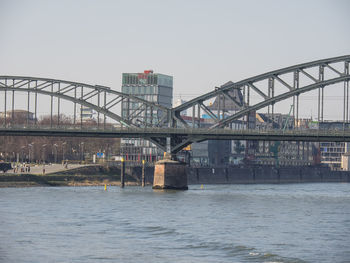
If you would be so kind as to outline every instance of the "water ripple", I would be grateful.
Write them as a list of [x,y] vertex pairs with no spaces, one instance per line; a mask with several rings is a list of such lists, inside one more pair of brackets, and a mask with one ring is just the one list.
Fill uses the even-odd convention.
[[151,188],[129,187],[122,189],[110,186],[107,193],[102,187],[26,188],[0,188],[0,262],[82,262],[86,263],[99,262],[153,263],[174,262],[184,263],[193,262],[207,263],[218,262],[281,262],[285,263],[318,262],[346,262],[350,257],[350,244],[348,240],[350,233],[350,184],[294,184],[289,185],[206,185],[203,190],[198,186],[190,186],[190,191],[178,192],[154,192]]

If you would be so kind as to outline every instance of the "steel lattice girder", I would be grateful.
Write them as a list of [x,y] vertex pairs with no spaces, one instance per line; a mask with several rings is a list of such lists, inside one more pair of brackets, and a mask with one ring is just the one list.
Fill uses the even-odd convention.
[[[108,109],[127,99],[133,102],[140,104],[140,106],[137,113],[138,115],[148,107],[154,109],[164,112],[163,115],[168,117],[170,109],[164,106],[150,102],[132,95],[116,91],[108,87],[97,85],[92,85],[81,83],[62,80],[43,78],[16,76],[0,76],[0,91],[15,91],[36,93],[59,98],[88,107],[95,110],[99,113],[104,114],[114,120],[119,122],[128,127],[135,127],[136,125],[129,120],[120,116]],[[103,93],[112,94],[117,97],[102,106],[88,102],[88,100],[94,97],[96,98]],[[80,98],[68,95],[66,94],[69,92],[78,89],[82,88],[89,91],[86,94],[82,94]],[[53,85],[62,85],[66,85],[63,88],[56,91],[51,90]]]
[[318,142],[322,141],[331,142],[350,142],[350,132],[349,128],[342,130],[262,130],[242,130],[220,129],[211,130],[200,128],[192,129],[170,128],[119,128],[97,129],[90,128],[88,129],[80,129],[76,127],[69,126],[57,128],[52,128],[48,126],[31,127],[17,126],[4,128],[0,126],[0,135],[5,136],[41,136],[80,137],[122,138],[139,138],[156,139],[162,146],[162,140],[168,137],[181,138],[179,143],[187,145],[190,141],[211,139],[212,140],[254,140],[277,141],[307,141]]
[[[0,76],[0,90],[7,90],[38,93],[64,99],[93,109],[129,127],[136,127],[136,133],[127,135],[132,136],[145,138],[151,141],[163,149],[165,149],[165,141],[163,135],[157,134],[144,134],[143,128],[139,128],[131,121],[149,107],[163,112],[159,122],[150,126],[156,127],[159,126],[175,127],[179,124],[189,128],[189,126],[181,117],[180,112],[195,106],[210,113],[215,122],[210,128],[206,129],[209,133],[196,134],[166,133],[167,136],[172,138],[172,143],[173,153],[177,152],[183,147],[195,141],[201,141],[213,138],[210,134],[212,129],[223,127],[235,120],[240,118],[252,112],[286,99],[320,88],[340,82],[348,82],[350,78],[348,67],[349,68],[350,56],[342,56],[340,57],[330,58],[297,65],[269,72],[234,83],[230,82],[211,92],[200,96],[172,109],[147,101],[129,94],[118,92],[104,86],[96,86],[75,82],[52,79],[27,77],[9,76]],[[221,117],[217,118],[204,103],[204,101],[221,96],[234,101],[236,100],[227,92],[247,86],[248,86],[262,97],[263,101],[250,106],[249,102],[244,102],[243,109],[229,116]],[[125,100],[129,100],[138,103],[138,108],[129,116],[133,119],[124,118],[108,109]],[[98,96],[103,93],[114,94],[116,98],[103,106],[92,104],[86,100]],[[266,94],[253,84],[263,80],[269,80],[269,93]],[[79,98],[70,96],[66,93],[81,87],[89,90]],[[288,90],[280,95],[274,96],[274,82],[275,80]],[[297,85],[290,85],[281,78],[282,74],[294,74],[294,81],[298,81]],[[314,83],[299,87],[299,73],[304,75]],[[327,68],[338,76],[330,79],[324,79],[324,68]],[[345,69],[343,73],[334,68],[331,64],[340,62],[345,62]],[[319,78],[313,76],[304,69],[319,68]],[[65,86],[57,92],[52,91],[53,84],[64,84]],[[29,87],[32,82],[36,83],[36,87]],[[7,81],[12,81],[12,86],[7,83]],[[247,139],[253,139],[253,137],[244,137]],[[272,94],[270,94],[270,88],[272,88]],[[232,135],[227,137],[232,139]],[[222,136],[219,138],[226,138]]]
[[[212,117],[215,122],[211,128],[222,127],[252,111],[260,109],[291,97],[322,87],[340,82],[349,80],[349,73],[341,73],[329,64],[342,62],[346,63],[350,63],[350,55],[314,61],[293,66],[269,72],[234,83],[230,81],[214,91],[202,95],[172,109],[174,115],[179,116],[174,121],[178,121],[180,112],[195,106],[199,105],[202,107],[204,101],[215,98],[221,95],[223,95],[230,90],[239,89],[245,86],[251,87],[256,93],[262,97],[264,101],[250,107],[244,107],[244,109],[236,113],[221,120],[218,120]],[[254,83],[264,80],[270,80],[268,79],[276,80],[284,86],[287,90],[287,92],[275,97],[266,94],[254,85]],[[316,83],[314,84],[296,88],[290,85],[280,78],[281,75],[296,72],[300,72]],[[328,68],[340,77],[326,80],[320,80],[312,76],[312,75],[305,71],[305,69],[316,68],[320,67],[324,67]]]

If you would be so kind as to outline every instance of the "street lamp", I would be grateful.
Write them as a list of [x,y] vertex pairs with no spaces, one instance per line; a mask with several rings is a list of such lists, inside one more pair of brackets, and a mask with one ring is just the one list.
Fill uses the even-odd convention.
[[42,163],[45,163],[46,160],[45,159],[46,155],[45,157],[45,152],[47,144],[43,144],[42,147]]
[[54,163],[57,163],[57,149],[58,145],[55,143],[53,146],[54,153],[53,151],[54,157]]
[[21,158],[22,162],[21,160],[22,164],[24,161],[24,152],[25,146],[22,146],[21,149]]
[[62,159],[63,163],[65,159],[65,147],[67,143],[65,142],[63,142],[62,145]]
[[28,144],[28,154],[29,158],[28,158],[30,163],[32,163],[32,161],[34,153],[33,149],[34,143],[33,141],[32,143]]
[[84,159],[84,142],[81,142],[80,145],[80,150],[81,158],[80,158],[82,162]]

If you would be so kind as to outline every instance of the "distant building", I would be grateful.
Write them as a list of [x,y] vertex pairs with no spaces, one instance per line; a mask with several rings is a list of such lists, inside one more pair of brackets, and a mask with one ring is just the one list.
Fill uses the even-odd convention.
[[[154,70],[146,70],[142,73],[122,73],[122,92],[124,93],[131,94],[135,96],[154,103],[171,108],[172,107],[173,93],[173,77],[166,75],[152,72]],[[154,161],[163,155],[163,151],[148,141],[143,139],[122,139],[121,144],[121,154],[125,156],[129,160],[139,161],[143,159],[150,161]],[[155,123],[159,121],[162,116],[160,111],[154,108],[152,113],[150,109],[146,112],[143,112],[142,116],[138,116],[136,121],[142,126],[144,122],[151,123],[149,122]],[[128,103],[124,100],[122,103],[122,117],[126,118],[132,114],[140,106],[139,103]]]
[[[333,170],[342,170],[342,155],[350,153],[350,144],[343,142],[320,142],[319,144],[321,159],[321,163],[329,166]],[[339,121],[337,122],[323,122],[313,123],[314,127],[321,130],[342,130],[345,128],[349,130],[350,126],[349,122],[344,125],[343,122]]]
[[[174,104],[174,108],[175,107],[179,106],[185,103],[186,101],[180,98],[176,100]],[[187,110],[185,110],[181,112],[180,115],[185,116],[187,116]]]
[[346,153],[342,155],[341,164],[341,170],[348,171],[350,171],[350,153]]
[[[213,165],[223,165],[231,163],[236,163],[236,164],[245,158],[249,158],[254,159],[256,146],[257,143],[253,141],[233,140],[213,140],[208,143],[209,151],[209,163]],[[213,103],[208,107],[215,115],[217,117],[223,118],[228,115],[232,115],[243,109],[245,105],[244,98],[241,89],[237,88],[238,89],[233,89],[227,92],[228,96],[217,96]],[[255,113],[253,110],[249,115],[245,116],[241,119],[232,121],[228,126],[229,128],[235,130],[248,129],[255,129],[256,123]]]
[[318,164],[316,160],[317,154],[317,144],[310,142],[295,142],[289,141],[285,142],[265,141],[259,141],[258,147],[256,153],[256,163],[264,165],[276,165],[276,161],[277,157],[280,166],[302,166],[314,164]]
[[274,114],[268,113],[256,113],[256,128],[260,130],[269,129],[273,128],[276,129],[282,129],[284,128],[288,130],[289,129],[293,129],[294,125],[294,117],[287,114],[275,113]]
[[227,113],[231,113],[231,114],[241,110],[243,108],[244,104],[244,100],[243,95],[240,88],[236,88],[231,90],[227,92],[228,96],[229,96],[235,100],[229,99],[225,96],[224,95],[216,97],[216,98],[212,105],[209,106],[209,109],[217,112],[221,111],[220,115],[222,112]]
[[91,108],[84,106],[82,106],[80,110],[81,112],[80,111],[80,116],[83,122],[92,121],[94,118],[95,113]]
[[[277,153],[280,165],[300,165],[321,164],[329,166],[333,170],[341,170],[345,164],[347,157],[342,158],[344,154],[346,156],[350,151],[350,144],[343,142],[321,142],[317,143],[313,142],[278,142]],[[346,123],[345,127],[342,121],[334,122],[319,122],[308,119],[301,119],[296,122],[296,126],[298,129],[323,130],[337,130],[350,129],[350,124]],[[274,118],[274,122],[268,117],[272,115],[258,113],[257,116],[257,128],[262,129],[273,126],[276,129],[282,129],[287,122],[286,129],[292,128],[292,122],[289,121],[295,119],[291,116],[288,120],[282,115]],[[273,164],[276,162],[275,155],[272,151],[277,142],[259,141],[259,145],[256,154],[256,162],[260,164]]]
[[348,143],[342,142],[320,142],[321,162],[322,163],[327,165],[333,170],[340,170],[341,168],[342,156],[347,153],[349,152],[349,147]]
[[[246,141],[216,140],[209,140],[197,143],[192,143],[190,148],[191,156],[191,162],[193,165],[206,166],[206,165],[217,166],[227,165],[243,159],[246,153]],[[223,117],[233,114],[241,110],[244,103],[242,94],[240,89],[229,91],[229,96],[235,100],[226,98],[223,96],[217,97],[213,103],[208,106],[209,109],[213,115]],[[198,117],[196,117],[181,115],[182,118],[190,127],[194,124],[197,128],[198,124],[202,128],[210,127],[215,121],[209,116],[207,112],[204,112],[198,121]],[[248,123],[245,116],[244,120],[235,120],[227,126],[231,129],[237,130],[242,129],[246,129]],[[248,117],[251,122],[250,126],[254,128],[255,118]]]
[[6,122],[8,123],[12,122],[19,123],[26,123],[27,119],[29,122],[29,123],[33,123],[35,122],[35,118],[34,113],[31,112],[26,110],[22,110],[16,109],[18,110],[9,110],[5,112],[0,112],[0,120],[1,118],[3,123],[4,122],[6,118]]
[[[279,165],[284,166],[301,166],[313,164],[316,164],[316,160],[317,150],[315,150],[317,146],[313,143],[309,142],[285,142],[263,141],[259,141],[256,150],[256,164],[275,165],[276,163],[276,159],[278,158]],[[286,130],[294,128],[295,118],[286,114],[274,113],[273,115],[270,113],[256,113],[256,128],[260,130],[271,129],[277,129],[281,130],[286,129]],[[310,120],[303,119],[303,121],[298,122],[299,128],[304,129],[308,129],[308,124]]]

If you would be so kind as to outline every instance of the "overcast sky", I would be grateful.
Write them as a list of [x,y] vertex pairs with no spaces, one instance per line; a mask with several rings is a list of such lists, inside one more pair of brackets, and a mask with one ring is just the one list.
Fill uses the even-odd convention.
[[311,1],[299,0],[287,1],[260,0],[254,1],[230,1],[178,0],[116,1],[62,0],[58,1],[42,0],[21,1],[15,0],[0,0],[0,75],[19,75],[55,78],[110,86],[117,90],[121,88],[121,76],[123,72],[141,72],[145,69],[152,69],[156,72],[174,76],[174,96],[186,99],[205,93],[230,80],[236,81],[272,70],[292,65],[319,59],[350,54],[350,0]]

